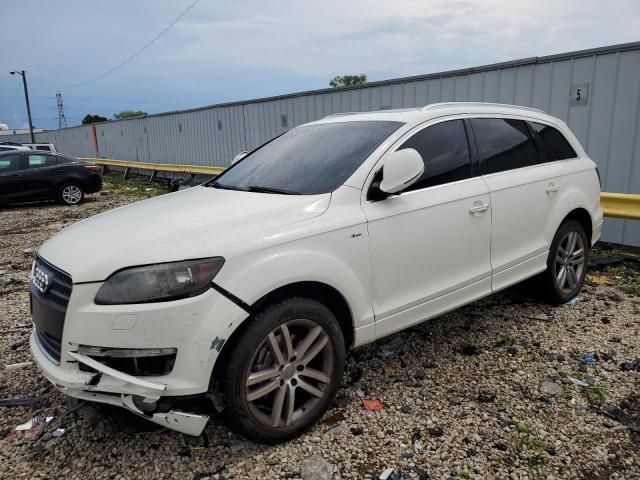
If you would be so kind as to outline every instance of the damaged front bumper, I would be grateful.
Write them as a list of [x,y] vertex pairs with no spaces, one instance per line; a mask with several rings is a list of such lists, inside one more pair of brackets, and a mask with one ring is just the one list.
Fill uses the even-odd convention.
[[[162,426],[191,435],[200,435],[210,416],[182,411],[176,405],[188,403],[183,401],[208,394],[213,367],[225,342],[249,314],[213,289],[199,296],[170,302],[128,305],[96,305],[93,301],[101,283],[74,284],[64,318],[57,359],[50,354],[51,347],[38,329],[38,323],[34,321],[35,327],[30,339],[31,352],[35,362],[47,379],[66,395],[79,399],[119,406]],[[145,349],[174,352],[170,359],[170,366],[156,375],[137,373],[137,369],[126,369],[122,363],[109,362],[105,356],[100,357],[99,352],[140,351]],[[33,309],[39,306],[32,299]]]
[[[42,352],[34,330],[30,339],[31,349],[34,360],[47,379],[57,388],[66,395],[83,400],[103,403],[124,408],[156,424],[190,435],[196,436],[200,435],[208,422],[209,416],[173,410],[167,412],[147,413],[140,409],[139,403],[153,404],[159,400],[166,389],[166,385],[152,382],[123,373],[106,366],[88,356],[72,352],[67,353],[78,362],[86,365],[97,371],[97,373],[65,373],[53,365],[50,361]],[[111,393],[99,391],[107,388]],[[118,390],[122,393],[113,393]]]

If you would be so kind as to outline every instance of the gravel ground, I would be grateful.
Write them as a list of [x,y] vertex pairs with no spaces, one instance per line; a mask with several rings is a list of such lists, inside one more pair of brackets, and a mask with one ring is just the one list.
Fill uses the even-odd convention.
[[[343,386],[334,405],[319,424],[297,440],[273,447],[245,443],[214,418],[206,428],[206,438],[193,441],[173,431],[113,431],[113,423],[103,416],[67,414],[62,395],[52,388],[33,365],[13,370],[0,369],[0,397],[34,394],[44,399],[46,405],[27,407],[0,407],[0,478],[317,478],[323,467],[333,472],[333,478],[377,478],[388,468],[394,469],[390,479],[427,478],[640,478],[640,433],[627,426],[640,423],[640,364],[640,320],[640,300],[637,296],[637,265],[625,270],[624,264],[596,272],[580,296],[580,304],[552,307],[528,299],[527,286],[512,289],[350,353]],[[0,357],[5,365],[31,360],[26,341],[30,325],[27,283],[33,253],[43,241],[66,226],[97,213],[158,193],[139,182],[120,182],[108,177],[105,190],[80,206],[34,205],[0,210]],[[38,414],[50,415],[67,430],[59,439],[47,433],[37,442],[10,430]],[[382,401],[381,411],[367,412],[360,397]],[[632,287],[619,284],[621,278],[631,281]],[[34,445],[43,447],[33,455]],[[315,456],[315,471],[309,461]],[[15,282],[1,286],[9,278]]]

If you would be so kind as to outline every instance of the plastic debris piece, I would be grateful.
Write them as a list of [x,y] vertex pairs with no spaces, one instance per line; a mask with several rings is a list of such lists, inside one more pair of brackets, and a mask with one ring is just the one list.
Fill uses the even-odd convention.
[[615,282],[611,279],[610,278],[603,275],[587,275],[587,280],[597,285],[615,285]]
[[61,437],[64,433],[67,430],[64,428],[58,428],[51,434],[55,437]]
[[587,363],[588,364],[594,364],[596,361],[594,357],[591,353],[585,353],[582,358],[583,362]]
[[358,397],[362,399],[363,399],[365,395],[364,391],[360,389],[356,389],[355,392]]
[[373,399],[364,399],[362,400],[364,408],[368,411],[371,412],[379,411],[383,409],[383,404],[379,400]]
[[402,346],[404,342],[403,338],[398,336],[391,339],[380,347],[380,355],[384,357],[388,357],[392,355]]
[[388,468],[379,476],[379,480],[387,480],[395,470],[394,468]]
[[582,387],[587,387],[590,385],[586,382],[575,378],[569,377],[569,380],[576,385]]
[[12,278],[0,278],[0,287],[4,287],[10,285],[17,282],[16,281],[16,280]]
[[15,370],[19,369],[32,365],[32,362],[30,361],[28,362],[24,362],[6,365],[5,369],[8,370]]
[[26,396],[17,396],[0,399],[0,407],[26,406],[40,406],[44,404],[45,400],[41,398],[30,395]]
[[581,303],[581,301],[578,297],[574,297],[574,298],[568,301],[565,305],[577,305]]
[[232,452],[234,453],[242,450],[247,447],[248,447],[248,443],[246,442],[240,442],[233,444],[229,447]]
[[47,424],[52,421],[54,417],[50,416],[36,416],[24,423],[17,426],[13,429],[12,433],[23,432],[28,439],[36,440],[44,430]]

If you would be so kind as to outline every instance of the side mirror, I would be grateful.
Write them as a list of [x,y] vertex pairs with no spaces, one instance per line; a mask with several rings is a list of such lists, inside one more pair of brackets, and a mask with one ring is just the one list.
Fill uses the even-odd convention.
[[383,164],[383,177],[379,187],[381,191],[390,194],[397,193],[415,183],[424,172],[424,163],[422,157],[415,149],[408,148],[393,152],[388,155]]
[[245,151],[241,151],[234,157],[231,163],[231,165],[235,164],[236,163],[248,155],[249,152]]

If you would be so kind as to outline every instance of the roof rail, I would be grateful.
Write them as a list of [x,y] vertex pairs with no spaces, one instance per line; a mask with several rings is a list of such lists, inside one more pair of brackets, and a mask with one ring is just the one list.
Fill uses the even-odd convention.
[[367,113],[369,112],[342,112],[340,113],[336,113],[328,115],[321,118],[324,119],[334,117],[345,116],[358,114]]
[[523,110],[521,109],[528,110],[546,114],[546,112],[540,109],[529,107],[498,103],[484,102],[443,102],[437,103],[429,104],[423,107],[422,106],[422,110],[426,110],[434,108],[441,108],[454,106],[458,106],[462,107],[467,106],[474,106],[478,107],[485,106],[505,108],[509,108]]

